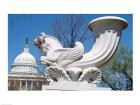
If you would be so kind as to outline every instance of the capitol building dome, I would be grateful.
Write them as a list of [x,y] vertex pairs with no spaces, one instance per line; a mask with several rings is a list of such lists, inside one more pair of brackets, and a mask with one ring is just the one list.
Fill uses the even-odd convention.
[[24,51],[16,57],[13,64],[12,69],[11,71],[14,72],[25,72],[28,73],[26,72],[31,73],[37,73],[37,65],[36,60],[31,54],[29,51],[29,46],[27,41],[26,41],[24,49]]
[[35,58],[28,52],[24,52],[26,51],[23,52],[16,57],[14,61],[14,64],[12,65],[22,65],[20,64],[25,65],[35,66],[36,67],[37,66]]
[[23,52],[18,55],[17,56],[15,59],[10,71],[8,74],[8,89],[11,90],[40,90],[42,89],[42,85],[44,82],[44,75],[38,71],[38,68],[35,57],[29,52],[29,49],[28,40],[27,38],[25,43]]

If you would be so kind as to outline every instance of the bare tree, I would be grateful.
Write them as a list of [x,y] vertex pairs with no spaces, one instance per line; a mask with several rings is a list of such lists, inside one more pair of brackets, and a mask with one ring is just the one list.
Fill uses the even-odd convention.
[[68,15],[64,15],[64,17],[60,19],[57,18],[56,20],[52,22],[52,30],[54,34],[60,41],[63,45],[65,47],[70,47],[70,48],[74,47],[75,42],[78,41],[83,42],[87,39],[91,37],[91,34],[90,36],[89,31],[86,25],[85,24],[84,18],[80,15],[72,14],[70,15],[69,13]]

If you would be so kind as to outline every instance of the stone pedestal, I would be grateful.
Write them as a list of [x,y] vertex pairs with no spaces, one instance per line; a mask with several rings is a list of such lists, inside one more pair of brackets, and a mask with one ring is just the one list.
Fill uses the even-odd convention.
[[105,88],[97,87],[96,84],[92,83],[82,82],[77,82],[73,81],[69,82],[65,81],[60,81],[62,82],[50,82],[50,84],[48,85],[44,85],[42,86],[42,90],[61,90],[70,91],[74,91],[89,90],[112,90],[109,88]]

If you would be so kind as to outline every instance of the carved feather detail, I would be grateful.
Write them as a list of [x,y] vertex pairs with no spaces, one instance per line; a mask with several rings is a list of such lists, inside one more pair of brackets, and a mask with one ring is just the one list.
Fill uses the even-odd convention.
[[[68,65],[68,64],[78,60],[81,58],[82,58],[84,52],[84,48],[82,43],[80,42],[76,42],[75,46],[76,45],[74,48],[65,48],[67,49],[63,48],[62,51],[60,48],[59,51],[61,53],[56,63],[61,67],[62,66]],[[56,51],[55,53],[56,55],[58,51]]]
[[96,81],[100,79],[101,77],[101,72],[98,68],[92,67],[88,68],[87,68],[83,70],[83,74],[81,76],[78,81],[80,82],[87,81],[89,83],[95,82]]
[[65,71],[61,68],[53,67],[55,66],[51,66],[47,69],[46,73],[46,77],[47,76],[52,79],[52,80],[57,82],[58,81],[70,81],[70,79],[66,72],[67,71]]

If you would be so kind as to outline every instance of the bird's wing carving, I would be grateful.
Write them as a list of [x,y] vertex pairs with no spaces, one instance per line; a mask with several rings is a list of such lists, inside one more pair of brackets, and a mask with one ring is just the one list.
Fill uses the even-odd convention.
[[58,53],[58,51],[62,52],[59,57],[57,63],[57,64],[64,65],[72,62],[77,60],[82,57],[84,50],[84,48],[82,44],[83,43],[77,42],[76,46],[73,48],[66,48],[65,50],[65,48],[62,50],[57,50]]

